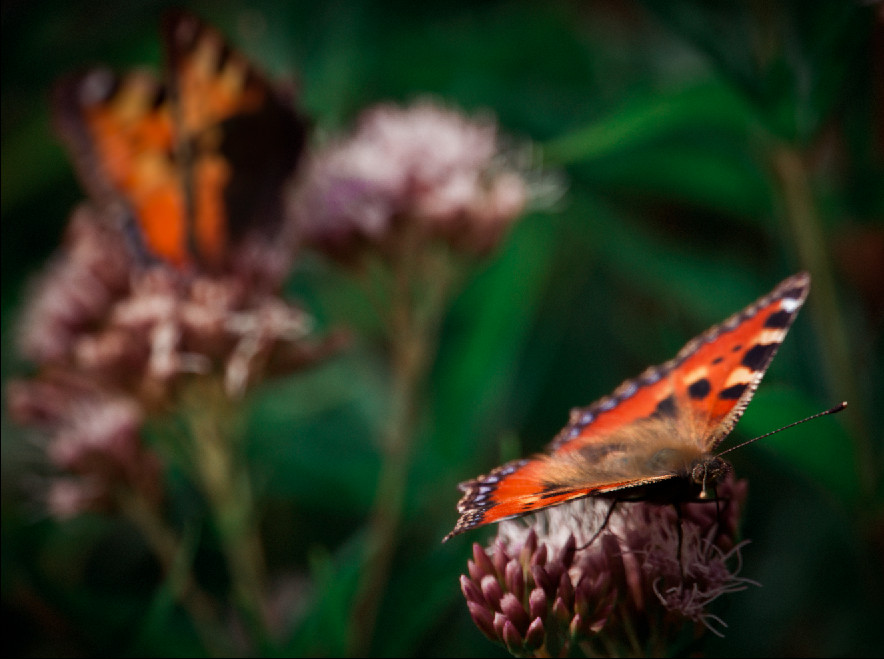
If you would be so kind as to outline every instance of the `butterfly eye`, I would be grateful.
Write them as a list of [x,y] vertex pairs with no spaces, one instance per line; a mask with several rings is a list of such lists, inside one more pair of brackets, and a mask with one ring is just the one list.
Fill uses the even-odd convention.
[[720,458],[716,457],[707,460],[698,462],[694,464],[691,470],[691,480],[702,488],[699,496],[700,499],[706,499],[715,498],[714,486],[729,470],[729,464]]
[[704,462],[699,462],[694,464],[691,471],[691,480],[702,487],[705,492],[708,471],[707,473],[707,464]]

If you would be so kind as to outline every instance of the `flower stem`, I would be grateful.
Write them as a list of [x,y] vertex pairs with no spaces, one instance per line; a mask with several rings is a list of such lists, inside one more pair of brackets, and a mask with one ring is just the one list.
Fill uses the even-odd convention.
[[234,602],[239,610],[255,644],[261,649],[269,649],[269,639],[262,605],[265,580],[265,567],[250,476],[238,442],[239,435],[236,422],[236,411],[219,380],[207,378],[195,382],[189,393],[188,415],[194,447],[194,466],[211,510],[230,572]]
[[793,238],[802,266],[812,273],[814,293],[810,301],[811,311],[825,347],[820,353],[824,367],[829,376],[830,388],[837,392],[837,400],[845,399],[850,401],[852,413],[846,416],[856,442],[857,472],[863,493],[869,497],[876,487],[874,470],[875,458],[870,435],[866,432],[865,415],[858,386],[851,374],[853,370],[846,329],[839,313],[833,273],[824,247],[827,243],[816,207],[806,166],[800,152],[787,145],[773,145],[768,156],[778,184],[787,226]]
[[212,656],[226,656],[231,651],[222,641],[225,637],[212,600],[197,584],[190,570],[190,557],[177,536],[165,523],[154,503],[137,491],[127,490],[118,497],[122,511],[141,532],[157,558],[169,583],[173,596],[186,610],[203,645]]
[[420,245],[422,235],[413,230],[405,232],[394,266],[389,331],[390,335],[392,392],[391,411],[382,446],[383,460],[367,531],[365,566],[352,609],[348,650],[350,656],[363,656],[368,653],[379,608],[389,574],[400,524],[419,413],[422,386],[435,352],[436,339],[442,315],[446,307],[453,271],[447,254],[432,253]]

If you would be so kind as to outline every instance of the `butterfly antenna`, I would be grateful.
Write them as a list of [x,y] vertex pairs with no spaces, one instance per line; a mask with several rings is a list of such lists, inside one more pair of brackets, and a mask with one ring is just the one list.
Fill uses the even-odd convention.
[[847,402],[844,401],[830,409],[817,413],[800,420],[794,422],[782,427],[736,445],[721,452],[715,457],[719,457],[734,450],[761,439],[765,438],[782,431],[820,417],[840,412],[847,407]]

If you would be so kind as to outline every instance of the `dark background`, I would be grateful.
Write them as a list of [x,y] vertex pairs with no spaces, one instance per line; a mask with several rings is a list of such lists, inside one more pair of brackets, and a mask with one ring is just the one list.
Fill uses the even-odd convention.
[[[536,141],[546,169],[561,174],[565,192],[554,205],[524,216],[497,253],[474,268],[446,318],[417,442],[402,533],[373,648],[375,656],[505,656],[472,625],[457,583],[473,543],[491,535],[484,529],[439,544],[456,519],[457,482],[486,471],[506,458],[541,449],[565,423],[570,407],[589,404],[647,366],[671,358],[688,339],[751,302],[798,269],[809,269],[815,279],[810,298],[728,444],[748,439],[847,399],[845,413],[803,425],[730,454],[738,475],[750,480],[742,574],[764,585],[731,595],[715,610],[730,625],[725,640],[708,639],[709,656],[874,656],[884,647],[882,579],[882,320],[884,316],[884,24],[881,4],[840,0],[776,2],[611,1],[605,2],[408,2],[183,2],[218,27],[273,76],[297,79],[320,134],[345,128],[366,105],[429,94],[470,111],[490,110],[513,139]],[[358,338],[347,352],[312,372],[266,385],[251,401],[250,459],[261,483],[262,521],[271,573],[289,587],[293,633],[282,652],[297,655],[340,655],[365,520],[375,486],[386,374],[377,328],[349,278],[324,260],[305,253],[288,288],[326,326],[349,326]],[[62,524],[46,518],[34,496],[42,456],[31,435],[11,425],[4,410],[2,427],[2,588],[5,647],[14,655],[201,654],[184,625],[160,614],[158,569],[135,531],[121,521],[88,515]],[[57,75],[101,61],[119,68],[161,62],[157,23],[167,3],[125,1],[84,3],[4,1],[2,10],[2,379],[27,372],[14,350],[15,317],[28,293],[26,282],[59,244],[69,212],[83,194],[49,125],[47,93]],[[218,557],[206,549],[195,567],[210,579]]]

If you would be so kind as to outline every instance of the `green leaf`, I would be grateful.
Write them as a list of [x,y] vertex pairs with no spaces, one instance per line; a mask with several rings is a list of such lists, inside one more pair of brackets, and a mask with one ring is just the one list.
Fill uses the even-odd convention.
[[[771,455],[787,469],[797,471],[848,506],[853,506],[859,501],[861,494],[860,482],[856,470],[856,446],[845,424],[845,417],[851,413],[849,408],[836,415],[817,419],[761,440],[755,447]],[[738,426],[741,434],[747,438],[758,436],[821,411],[833,402],[820,404],[801,391],[764,382],[753,398]]]
[[711,80],[703,83],[661,94],[648,95],[631,101],[605,117],[580,130],[574,131],[546,143],[543,150],[545,160],[554,165],[598,160],[643,146],[675,132],[705,128],[713,128],[744,132],[751,119],[744,102],[727,85]]

